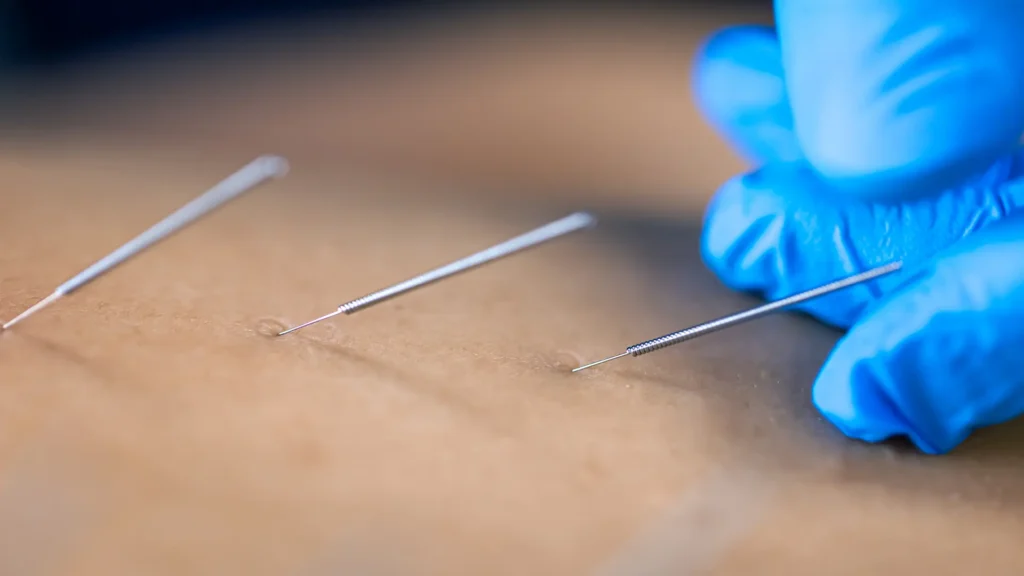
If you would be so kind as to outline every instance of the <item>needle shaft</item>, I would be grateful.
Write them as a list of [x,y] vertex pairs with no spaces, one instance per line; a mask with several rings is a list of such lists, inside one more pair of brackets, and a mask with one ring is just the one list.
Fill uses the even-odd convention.
[[277,336],[282,336],[320,322],[343,313],[340,309],[322,316],[281,332]]
[[0,327],[0,331],[6,330],[54,302],[86,285],[136,255],[213,211],[233,199],[271,179],[284,176],[289,169],[285,159],[275,156],[262,156],[251,162],[204,193],[56,288],[52,294]]
[[572,370],[572,372],[576,372],[580,371],[621,358],[630,354],[628,351],[623,353],[613,356],[594,362],[578,367]]
[[675,332],[628,347],[624,353],[575,368],[573,373],[626,356],[639,356],[696,338],[717,331],[762,317],[790,307],[897,271],[903,267],[901,261],[882,266],[750,309]]
[[339,314],[350,314],[444,279],[511,255],[578,230],[594,226],[597,220],[593,215],[583,212],[578,212],[471,255],[404,281],[339,306],[337,311],[279,333],[279,337]]

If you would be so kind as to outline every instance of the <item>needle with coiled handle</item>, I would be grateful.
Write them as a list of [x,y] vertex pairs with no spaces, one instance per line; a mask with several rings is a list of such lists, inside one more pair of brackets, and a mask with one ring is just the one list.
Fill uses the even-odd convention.
[[680,343],[779,311],[797,304],[835,292],[897,271],[903,267],[901,261],[882,266],[815,288],[747,310],[631,346],[623,353],[575,368],[572,372],[577,372],[627,356],[636,357]]

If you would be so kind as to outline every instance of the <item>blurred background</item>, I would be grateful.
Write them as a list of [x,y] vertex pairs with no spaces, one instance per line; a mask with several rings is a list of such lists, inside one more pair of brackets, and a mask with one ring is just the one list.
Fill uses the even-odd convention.
[[743,166],[703,123],[689,100],[689,67],[698,44],[713,30],[728,23],[771,22],[770,0],[655,3],[633,2],[605,3],[430,3],[393,0],[154,0],[146,3],[123,0],[11,0],[3,3],[3,75],[0,79],[0,145],[24,147],[45,142],[46,150],[112,147],[189,161],[243,162],[248,155],[272,151],[288,155],[305,173],[341,171],[414,182],[415,186],[485,197],[532,199],[538,195],[694,213],[721,181]]
[[[259,20],[276,20],[328,13],[353,21],[413,14],[423,16],[464,13],[467,5],[474,5],[474,11],[485,3],[432,2],[428,3],[405,0],[254,0],[155,0],[144,3],[116,0],[77,1],[73,0],[4,0],[3,9],[5,62],[43,61],[71,57],[101,46],[126,46],[144,37],[200,29],[211,30],[226,24]],[[678,0],[668,4],[669,10],[732,9],[758,8],[764,10],[770,9],[771,0],[728,0],[718,1]],[[574,8],[594,10],[585,2],[545,2],[543,10]],[[617,2],[619,9],[645,10],[656,7],[665,8],[665,3],[643,2]],[[524,9],[521,2],[489,2],[486,9]],[[604,3],[605,9],[617,3]]]

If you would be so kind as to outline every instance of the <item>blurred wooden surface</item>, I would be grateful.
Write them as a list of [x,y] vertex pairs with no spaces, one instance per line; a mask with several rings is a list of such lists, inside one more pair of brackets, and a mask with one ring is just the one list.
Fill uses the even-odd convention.
[[[842,438],[813,412],[808,387],[837,334],[804,318],[776,317],[665,352],[573,376],[567,371],[578,362],[750,303],[722,289],[698,261],[699,213],[713,189],[743,166],[699,119],[689,96],[689,60],[701,37],[727,20],[726,15],[530,16],[524,13],[335,32],[330,21],[291,31],[242,30],[237,35],[158,46],[9,85],[5,106],[0,217],[0,316],[9,317],[71,274],[260,152],[280,152],[294,161],[293,175],[242,200],[0,339],[0,574],[718,574],[1017,573],[1024,558],[1022,426],[986,431],[950,458],[926,458],[895,446],[863,446]],[[365,312],[279,340],[268,337],[274,329],[325,312],[341,302],[575,210],[592,206],[603,215],[602,227]]]

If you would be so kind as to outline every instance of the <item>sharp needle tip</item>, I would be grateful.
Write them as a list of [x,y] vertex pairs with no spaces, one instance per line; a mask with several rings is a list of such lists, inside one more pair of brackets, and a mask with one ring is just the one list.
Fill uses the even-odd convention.
[[26,310],[11,320],[0,326],[0,332],[5,331],[42,309],[48,306],[63,296],[62,292],[58,291],[51,294]]
[[630,354],[629,352],[626,352],[610,357],[594,362],[578,367],[572,370],[572,373],[574,373],[614,360],[621,358]]
[[338,310],[331,313],[299,325],[281,332],[278,335],[278,337],[283,336],[309,326],[335,316],[341,313],[341,310]]

